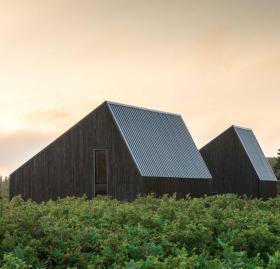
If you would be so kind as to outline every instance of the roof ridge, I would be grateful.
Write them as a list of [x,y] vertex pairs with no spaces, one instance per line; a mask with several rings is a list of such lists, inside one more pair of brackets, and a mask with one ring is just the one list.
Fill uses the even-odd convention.
[[125,107],[136,109],[140,109],[141,110],[153,112],[162,114],[166,114],[170,115],[177,116],[181,117],[181,115],[177,113],[175,113],[163,111],[158,110],[154,109],[146,108],[138,106],[131,105],[115,102],[106,100],[105,102],[109,105],[116,105],[120,106]]
[[237,129],[241,129],[253,131],[252,128],[244,127],[237,125],[232,125],[233,128]]

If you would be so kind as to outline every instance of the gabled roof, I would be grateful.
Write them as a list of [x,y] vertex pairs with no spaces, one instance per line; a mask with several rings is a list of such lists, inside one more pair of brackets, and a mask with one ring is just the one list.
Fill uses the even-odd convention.
[[237,134],[239,139],[241,142],[254,168],[260,180],[269,181],[275,181],[277,180],[275,175],[262,150],[252,130],[247,128],[243,128],[238,126],[233,126],[233,127]]
[[147,177],[191,178],[206,179],[212,178],[210,173],[191,136],[180,115],[157,111],[109,102],[107,102],[108,106],[117,125],[141,175]]

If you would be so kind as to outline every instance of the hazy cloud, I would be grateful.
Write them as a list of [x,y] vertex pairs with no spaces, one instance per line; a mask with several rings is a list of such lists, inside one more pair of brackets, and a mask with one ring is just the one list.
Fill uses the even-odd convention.
[[10,173],[15,169],[26,161],[41,149],[47,145],[55,136],[55,134],[50,134],[27,131],[16,131],[18,132],[0,134],[0,174],[8,175]]
[[37,130],[42,132],[45,131],[49,132],[50,131],[57,131],[68,127],[71,122],[72,116],[71,118],[71,114],[66,111],[58,110],[52,109],[50,110],[35,110],[27,113],[23,115],[22,119],[25,124],[26,125],[34,130]]
[[35,111],[27,113],[24,117],[26,121],[33,123],[39,121],[56,121],[54,122],[66,120],[72,116],[68,113],[64,111],[61,111],[53,109],[54,110],[38,111],[35,112]]

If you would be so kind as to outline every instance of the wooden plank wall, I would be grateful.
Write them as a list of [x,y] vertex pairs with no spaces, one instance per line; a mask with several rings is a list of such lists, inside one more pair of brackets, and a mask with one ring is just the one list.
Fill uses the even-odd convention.
[[[130,201],[134,200],[138,194],[142,193],[142,178],[134,161],[131,156],[129,151],[120,133],[117,128],[113,128],[113,132],[114,142],[112,145],[112,150],[113,154],[111,155],[113,159],[112,160],[111,175],[111,179],[113,182],[117,182],[117,184],[111,184],[112,187],[115,186],[115,197],[121,200],[125,200]],[[110,191],[113,192],[113,190]]]
[[244,194],[255,197],[264,196],[274,196],[274,191],[271,192],[271,188],[267,188],[260,192],[259,189],[259,180],[254,168],[240,141],[237,136],[233,127],[231,127],[200,150],[200,152],[209,169],[213,179],[211,187],[211,192],[224,193],[229,193]]
[[259,197],[266,199],[272,197],[276,197],[277,195],[277,181],[259,181]]
[[106,103],[104,103],[70,129],[21,167],[14,172],[10,177],[10,198],[16,195],[21,194],[24,199],[30,198],[35,201],[45,201],[59,197],[74,196],[80,196],[85,194],[91,199],[94,195],[94,185],[93,178],[94,173],[93,156],[93,149],[108,149],[109,153],[108,163],[109,167],[108,184],[108,194],[113,197],[120,199],[132,200],[137,194],[141,192],[141,178],[119,132],[116,127]]
[[200,197],[206,194],[209,194],[210,188],[210,179],[193,179],[163,178],[159,178],[145,177],[143,180],[143,193],[145,194],[154,193],[158,195],[171,194],[176,193],[177,198],[182,198],[189,194],[193,197]]

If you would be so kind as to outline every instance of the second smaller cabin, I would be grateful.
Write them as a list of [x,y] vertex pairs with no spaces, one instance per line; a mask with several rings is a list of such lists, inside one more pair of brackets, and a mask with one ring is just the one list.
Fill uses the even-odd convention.
[[246,194],[248,196],[264,198],[275,197],[277,193],[276,177],[261,148],[252,130],[247,128],[243,128],[238,126],[232,126],[202,148],[200,152],[209,169],[212,176],[211,192],[219,194],[224,193]]

